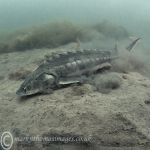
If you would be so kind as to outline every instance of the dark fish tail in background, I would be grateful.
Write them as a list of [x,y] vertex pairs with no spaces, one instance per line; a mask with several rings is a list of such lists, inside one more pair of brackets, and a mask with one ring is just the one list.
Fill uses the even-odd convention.
[[136,46],[137,42],[141,40],[141,38],[137,38],[125,48],[129,51],[130,51]]

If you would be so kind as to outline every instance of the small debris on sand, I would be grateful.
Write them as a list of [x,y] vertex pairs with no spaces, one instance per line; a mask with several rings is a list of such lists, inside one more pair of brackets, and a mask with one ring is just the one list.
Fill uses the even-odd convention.
[[31,72],[31,71],[23,69],[23,68],[20,69],[14,72],[9,74],[9,79],[12,80],[22,80],[26,78]]

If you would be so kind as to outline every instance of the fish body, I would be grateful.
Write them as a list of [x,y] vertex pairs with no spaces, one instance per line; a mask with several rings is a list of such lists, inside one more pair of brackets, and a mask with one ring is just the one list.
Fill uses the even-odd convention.
[[[92,74],[97,71],[100,70],[107,69],[111,67],[111,61],[119,57],[118,52],[117,45],[116,45],[114,50],[109,50],[107,51],[94,49],[82,50],[84,49],[79,50],[64,52],[63,52],[59,54],[53,54],[49,56],[45,56],[45,59],[43,63],[34,71],[28,76],[17,91],[16,94],[22,97],[23,96],[27,96],[32,95],[38,93],[50,93],[55,89],[57,89],[63,86],[64,86],[77,83],[82,83],[84,82],[83,77]],[[138,38],[130,44],[126,49],[130,51],[134,46],[140,39],[141,38]]]
[[117,57],[113,55],[112,55],[111,51],[105,51],[94,49],[93,50],[89,49],[90,50],[82,50],[65,52],[58,54],[53,54],[50,56],[46,56],[45,61],[34,71],[29,75],[21,85],[16,94],[20,96],[25,96],[32,95],[38,93],[49,93],[54,89],[56,89],[64,85],[68,85],[76,83],[81,83],[82,81],[82,76],[90,74],[98,70],[105,68],[109,68],[111,60],[115,59]]

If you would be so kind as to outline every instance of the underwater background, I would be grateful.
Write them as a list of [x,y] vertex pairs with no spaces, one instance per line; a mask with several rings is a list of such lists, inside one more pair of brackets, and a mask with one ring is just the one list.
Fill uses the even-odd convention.
[[149,25],[150,5],[148,0],[143,1],[141,0],[131,0],[133,1],[127,0],[88,0],[84,1],[76,0],[56,0],[58,1],[52,0],[23,0],[24,1],[16,0],[0,0],[0,19],[1,17],[0,23],[1,31],[6,30],[10,30],[23,27],[54,21],[66,20],[80,22],[87,24],[88,23],[96,23],[100,21],[107,20],[113,23],[118,24],[124,26],[128,29],[149,35],[148,29]]
[[[150,149],[150,78],[150,4],[149,0],[59,0],[0,0],[0,136],[5,131],[9,131],[15,137],[23,138],[28,136],[55,137],[77,139],[80,141],[58,141],[46,143],[29,140],[27,141],[14,142],[12,149],[15,150],[21,149],[25,150],[29,148],[39,150],[43,149],[62,150],[124,150],[128,149],[143,150]],[[55,90],[50,94],[42,94],[24,97],[19,97],[16,93],[20,86],[26,79],[30,82],[30,74],[42,64],[44,63],[55,54],[58,58],[67,54],[86,49],[92,56],[86,56],[92,60],[94,57],[91,52],[95,49],[112,52],[118,46],[118,54],[117,58],[111,62],[111,69],[102,71],[96,74],[89,75],[89,81],[83,84],[69,86]],[[138,38],[141,39],[130,52],[126,50],[128,45]]]

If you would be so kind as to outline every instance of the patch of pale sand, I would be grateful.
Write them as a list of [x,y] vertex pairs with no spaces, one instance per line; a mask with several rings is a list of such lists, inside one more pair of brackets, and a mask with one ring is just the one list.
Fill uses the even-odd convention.
[[[25,99],[19,99],[15,94],[15,92],[21,83],[21,81],[14,81],[8,80],[7,75],[4,80],[0,80],[0,125],[0,132],[12,130],[17,128],[23,132],[33,135],[41,135],[44,133],[57,133],[61,134],[68,133],[75,135],[77,134],[86,136],[87,137],[91,135],[97,145],[106,146],[135,146],[144,145],[150,142],[150,126],[149,128],[150,120],[149,118],[150,114],[150,106],[143,101],[150,99],[150,80],[136,72],[133,72],[128,74],[124,74],[118,73],[119,77],[123,77],[121,87],[106,94],[104,94],[94,91],[92,86],[87,84],[80,86],[70,87],[54,91],[54,93],[50,95],[39,95]],[[20,62],[19,67],[22,67],[29,63],[20,59],[27,59],[28,54],[20,53],[15,54],[7,54],[9,61],[5,65],[8,70],[3,67],[3,71],[6,74],[16,67],[19,61]],[[42,53],[40,50],[37,55],[40,57]],[[30,61],[32,61],[38,57],[34,56]],[[44,53],[48,53],[46,49]]]
[[[0,104],[1,124],[0,128],[1,131],[10,130],[17,128],[22,130],[31,134],[38,135],[46,132],[67,133],[81,134],[86,136],[91,135],[98,140],[99,139],[103,139],[105,144],[112,144],[116,140],[122,144],[128,143],[134,137],[134,144],[137,146],[139,141],[146,142],[150,138],[148,132],[149,134],[150,129],[148,125],[150,122],[149,118],[150,114],[149,106],[145,105],[144,101],[149,98],[150,82],[147,78],[137,73],[131,73],[126,75],[128,79],[124,79],[122,84],[120,88],[111,92],[108,94],[103,94],[98,92],[94,92],[90,86],[91,85],[85,85],[78,87],[72,87],[54,91],[54,93],[50,95],[41,95],[37,96],[24,100],[19,100],[14,93],[15,89],[16,89],[20,82],[14,83],[14,81],[8,81],[7,84],[3,84],[1,92]],[[72,88],[78,88],[85,91],[80,95],[75,92]],[[144,141],[141,140],[144,136]],[[114,135],[115,132],[118,135]]]

